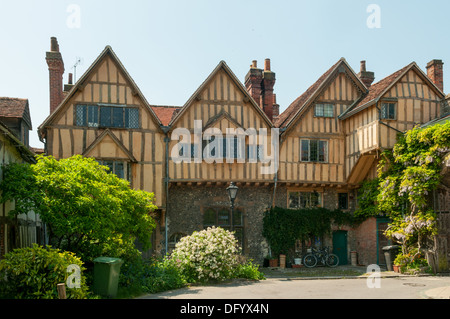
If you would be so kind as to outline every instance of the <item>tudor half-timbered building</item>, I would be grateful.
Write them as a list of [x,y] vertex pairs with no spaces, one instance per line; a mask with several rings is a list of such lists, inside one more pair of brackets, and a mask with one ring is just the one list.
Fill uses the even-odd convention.
[[[357,205],[357,189],[362,181],[376,178],[378,159],[383,150],[392,148],[396,141],[397,134],[439,117],[441,113],[441,104],[444,98],[441,78],[435,79],[431,76],[432,68],[441,66],[442,61],[434,60],[428,65],[428,76],[413,62],[374,84],[374,73],[366,71],[366,62],[362,60],[360,71],[357,75],[343,58],[327,71],[303,94],[292,103],[278,118],[274,125],[285,130],[281,136],[279,182],[281,187],[285,185],[287,207],[297,207],[320,206],[332,209],[354,210]],[[382,233],[387,227],[387,220],[383,218],[371,218],[355,229],[344,227],[334,230],[332,238],[328,238],[328,245],[333,247],[343,264],[349,259],[351,250],[358,252],[359,262],[363,264],[384,263],[382,247],[389,243]]]
[[[45,143],[46,153],[60,159],[76,154],[92,157],[111,168],[112,173],[129,180],[132,187],[154,192],[159,210],[155,216],[159,224],[154,236],[153,253],[164,253],[172,248],[181,237],[210,226],[218,226],[235,231],[245,254],[261,263],[269,249],[262,235],[263,212],[270,206],[297,208],[316,206],[353,211],[357,205],[357,189],[361,181],[375,177],[378,157],[382,150],[394,146],[396,134],[440,116],[441,101],[444,97],[442,83],[438,72],[439,60],[429,64],[426,75],[414,62],[373,85],[374,73],[366,71],[365,62],[361,63],[360,73],[356,74],[344,58],[340,59],[280,114],[274,91],[275,73],[271,70],[269,58],[261,70],[254,60],[242,84],[225,62],[221,61],[183,106],[150,105],[109,45],[75,84],[62,85],[63,63],[57,42],[53,37],[51,51],[47,53],[50,75],[50,115],[39,128],[40,137]],[[386,224],[385,220],[373,218],[354,229],[348,228],[335,229],[332,238],[322,239],[340,253],[341,264],[350,260],[350,251],[358,251],[360,264],[382,263],[380,252],[384,240],[381,234]],[[232,212],[226,189],[232,180],[240,189]]]
[[163,181],[164,175],[164,135],[162,131],[162,124],[145,98],[114,52],[111,47],[107,46],[80,79],[74,84],[70,83],[70,75],[68,85],[62,86],[63,62],[56,38],[51,39],[51,48],[46,57],[50,73],[50,114],[38,129],[39,136],[45,143],[45,153],[58,159],[69,157],[76,154],[81,154],[87,157],[93,157],[121,178],[127,179],[132,187],[155,193],[155,204],[161,208],[164,202]]
[[[173,247],[179,237],[189,234],[193,231],[212,226],[218,226],[234,231],[243,248],[244,253],[253,256],[261,256],[267,248],[261,236],[262,214],[266,208],[270,206],[273,198],[272,193],[275,172],[265,171],[270,165],[276,165],[271,148],[271,135],[273,124],[269,117],[250,95],[225,62],[222,60],[187,102],[173,117],[169,124],[168,135],[171,141],[169,145],[171,152],[168,163],[168,210],[170,234],[169,249]],[[180,129],[187,130],[192,137],[187,149],[191,152],[186,161],[179,163],[175,160],[173,150],[177,151],[176,144],[184,142],[174,138],[174,133]],[[232,212],[226,189],[232,180],[240,188],[235,210]],[[236,134],[226,134],[229,129],[249,133],[241,138]],[[262,161],[264,154],[271,162]],[[205,156],[200,160],[194,158],[200,155]],[[275,74],[266,68],[266,74]],[[219,135],[211,136],[215,131]],[[266,134],[267,139],[260,138]]]

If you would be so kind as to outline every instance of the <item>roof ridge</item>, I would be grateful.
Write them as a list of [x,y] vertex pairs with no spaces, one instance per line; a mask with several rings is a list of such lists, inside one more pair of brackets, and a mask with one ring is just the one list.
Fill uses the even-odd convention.
[[11,97],[0,97],[0,99],[8,99],[23,100],[28,100],[28,98]]

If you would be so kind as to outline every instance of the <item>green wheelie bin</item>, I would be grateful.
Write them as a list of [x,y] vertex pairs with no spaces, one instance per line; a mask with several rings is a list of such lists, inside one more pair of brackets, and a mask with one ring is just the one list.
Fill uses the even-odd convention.
[[102,296],[111,298],[115,298],[117,294],[119,277],[120,272],[120,268],[123,263],[121,259],[117,258],[107,257],[99,257],[94,260],[94,268],[93,289],[94,293]]

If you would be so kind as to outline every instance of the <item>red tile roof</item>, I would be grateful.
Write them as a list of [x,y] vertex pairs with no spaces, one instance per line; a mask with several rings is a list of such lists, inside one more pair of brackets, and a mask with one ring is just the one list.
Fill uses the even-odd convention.
[[23,118],[25,112],[28,104],[28,100],[26,99],[16,98],[4,97],[0,97],[0,117],[10,117]]
[[29,103],[28,99],[17,98],[5,97],[0,97],[0,118],[18,118],[23,119],[29,126],[32,130],[32,125],[30,113],[29,108]]
[[165,106],[151,105],[151,107],[155,114],[156,114],[163,125],[166,126],[168,125],[175,114],[177,114],[179,110],[180,111],[181,107],[177,106]]

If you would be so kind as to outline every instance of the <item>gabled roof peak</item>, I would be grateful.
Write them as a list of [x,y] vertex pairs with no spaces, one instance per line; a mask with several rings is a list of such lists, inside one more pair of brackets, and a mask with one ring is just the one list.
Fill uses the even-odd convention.
[[413,61],[404,67],[377,82],[372,85],[366,95],[359,101],[349,108],[343,113],[339,117],[340,119],[344,119],[378,102],[378,100],[404,76],[408,72],[412,69],[416,70],[418,75],[425,81],[429,83],[431,87],[443,97],[443,93],[436,86],[420,68],[415,61]]
[[254,100],[247,91],[243,84],[242,84],[234,73],[224,60],[221,60],[215,68],[191,96],[178,112],[174,115],[169,124],[169,126],[173,126],[184,113],[190,106],[198,97],[201,92],[205,89],[209,82],[218,74],[219,70],[223,69],[249,101],[255,108],[260,114],[267,123],[269,125],[272,127],[274,125],[272,123],[264,112]]
[[151,114],[156,123],[158,127],[162,124],[158,117],[154,112],[150,105],[143,94],[118,57],[115,53],[110,45],[106,45],[104,49],[90,66],[75,84],[69,92],[58,106],[46,119],[38,128],[39,136],[42,136],[42,131],[51,121],[56,115],[59,111],[70,99],[77,91],[78,88],[81,89],[84,87],[85,83],[89,78],[89,76],[97,67],[103,60],[106,56],[108,54],[117,65],[132,88],[136,94],[142,100],[144,107],[146,107]]
[[351,76],[363,92],[367,91],[366,86],[361,81],[347,62],[345,58],[342,57],[331,67],[312,85],[301,95],[289,105],[287,109],[280,115],[275,123],[275,126],[281,128],[289,126],[293,122],[296,117],[308,104],[324,87],[335,72],[338,72],[344,68],[346,68]]

